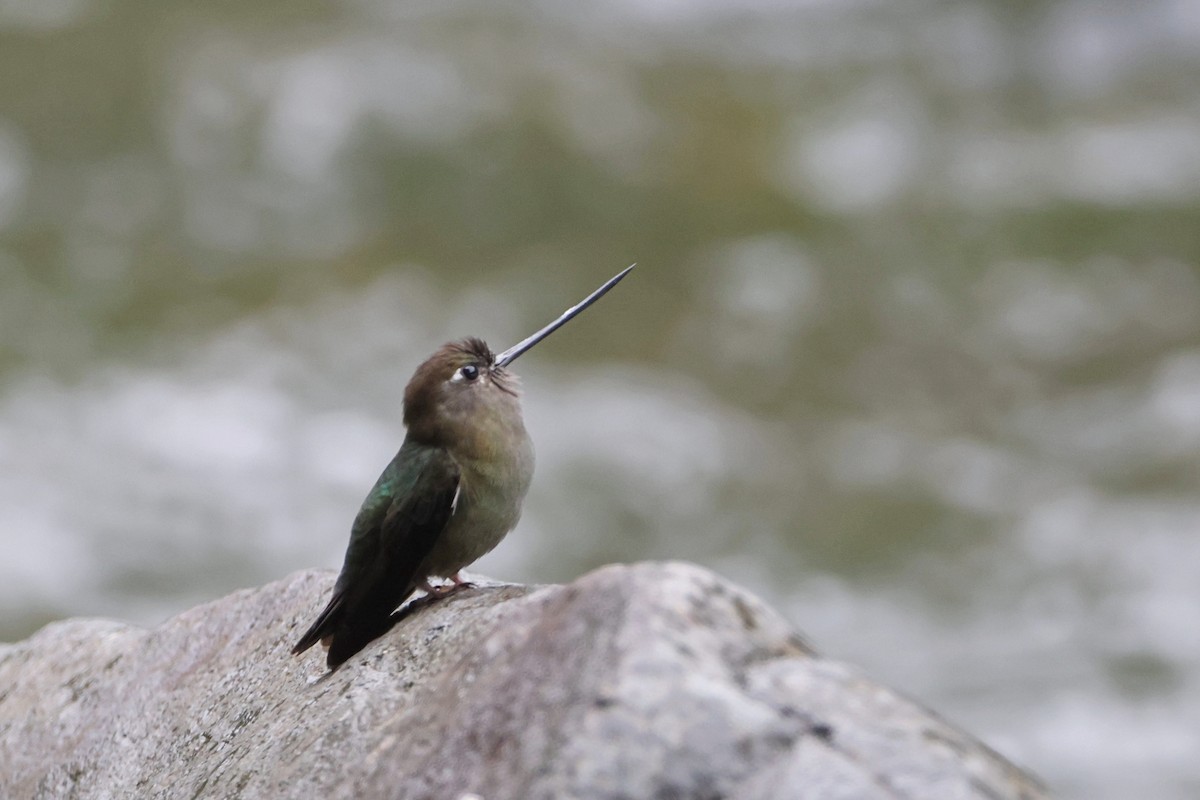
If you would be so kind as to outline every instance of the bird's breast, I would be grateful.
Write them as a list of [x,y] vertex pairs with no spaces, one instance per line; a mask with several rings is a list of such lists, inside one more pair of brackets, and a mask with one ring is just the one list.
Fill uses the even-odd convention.
[[534,467],[534,454],[532,444],[527,435],[522,435],[502,451],[483,458],[457,457],[461,472],[459,494],[453,515],[425,561],[421,571],[426,576],[449,577],[493,549],[517,523],[520,517],[522,504],[531,483]]

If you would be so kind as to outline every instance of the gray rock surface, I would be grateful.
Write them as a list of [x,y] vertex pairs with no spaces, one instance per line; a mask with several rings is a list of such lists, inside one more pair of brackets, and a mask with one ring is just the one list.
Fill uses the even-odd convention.
[[179,615],[151,631],[113,622],[75,619],[52,624],[24,642],[0,647],[0,798],[460,798],[474,794],[486,800],[559,798],[704,799],[1043,798],[1037,783],[963,732],[848,667],[815,656],[778,615],[747,593],[697,566],[669,563],[606,567],[563,587],[482,586],[418,609],[336,672],[324,677],[319,648],[296,658],[287,650],[327,597],[333,572],[303,572],[256,590],[242,591]]

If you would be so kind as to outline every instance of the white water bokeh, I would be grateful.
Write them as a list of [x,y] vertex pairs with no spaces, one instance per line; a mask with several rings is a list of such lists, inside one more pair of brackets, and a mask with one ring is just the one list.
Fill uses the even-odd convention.
[[1200,792],[1200,468],[1200,14],[1187,2],[871,3],[616,0],[577,8],[529,3],[118,3],[9,1],[0,5],[1,74],[0,146],[0,635],[11,641],[63,616],[108,616],[150,626],[193,605],[306,568],[339,566],[356,506],[403,438],[400,399],[411,370],[443,340],[477,334],[499,349],[519,340],[633,260],[641,266],[608,297],[517,363],[539,467],[520,527],[475,569],[510,581],[566,581],[607,562],[674,558],[700,562],[762,594],[826,654],[854,662],[971,731],[1070,798],[1190,798]]

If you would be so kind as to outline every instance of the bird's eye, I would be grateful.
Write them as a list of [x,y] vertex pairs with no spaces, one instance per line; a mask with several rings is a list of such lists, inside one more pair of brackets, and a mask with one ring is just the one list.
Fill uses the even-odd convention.
[[460,368],[459,372],[462,377],[468,381],[473,381],[477,379],[479,375],[479,370],[477,366],[472,364],[467,364]]

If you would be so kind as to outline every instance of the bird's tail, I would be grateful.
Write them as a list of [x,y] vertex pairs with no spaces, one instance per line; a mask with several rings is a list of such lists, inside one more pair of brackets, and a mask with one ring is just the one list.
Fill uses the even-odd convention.
[[338,626],[345,599],[345,594],[339,592],[334,595],[316,620],[303,635],[290,652],[294,655],[302,653],[324,638],[332,636]]
[[342,664],[389,630],[392,624],[389,616],[378,620],[372,620],[365,624],[345,624],[339,627],[333,632],[328,641],[329,647],[326,659],[326,664],[330,671],[334,671]]
[[292,654],[300,654],[319,642],[328,646],[327,665],[331,672],[374,640],[386,633],[400,617],[392,613],[416,588],[410,583],[404,591],[397,593],[390,586],[386,592],[363,598],[358,596],[351,604],[345,592],[336,592],[319,616],[292,649]]

